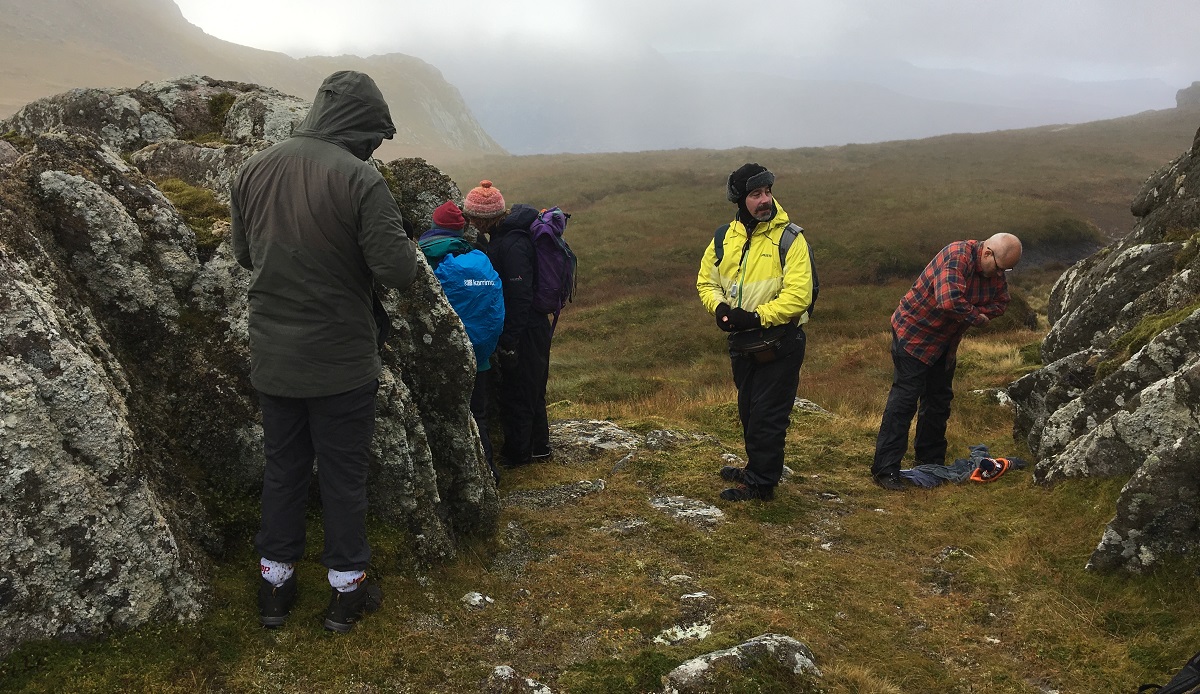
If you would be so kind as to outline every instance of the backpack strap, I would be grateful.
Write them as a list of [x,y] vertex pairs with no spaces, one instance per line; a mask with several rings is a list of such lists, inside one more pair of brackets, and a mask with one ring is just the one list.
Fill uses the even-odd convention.
[[1159,694],[1183,694],[1196,691],[1196,687],[1200,686],[1200,653],[1196,653],[1184,666],[1166,685],[1161,686],[1150,684],[1142,685],[1137,692],[1146,692],[1153,691]]
[[[794,223],[790,223],[784,231],[779,243],[781,268],[786,268],[786,258],[792,244],[798,236],[804,233],[804,229]],[[812,277],[812,293],[810,303],[806,310],[811,317],[819,292],[819,279],[815,263],[815,258],[812,246],[808,244],[808,250],[810,266],[810,270]]]
[[[789,222],[782,233],[778,247],[780,260],[781,270],[786,271],[786,260],[791,246],[797,237],[805,232],[798,224]],[[714,233],[715,266],[719,266],[723,259],[724,253],[724,239],[730,225],[726,224],[716,229]],[[808,248],[810,265],[813,281],[813,289],[810,304],[806,309],[807,313],[811,316],[819,291],[819,280],[815,264],[815,258],[811,244]]]
[[726,224],[715,229],[713,243],[716,256],[715,265],[719,266],[723,259],[724,253],[724,248],[723,243],[725,235],[730,225]]

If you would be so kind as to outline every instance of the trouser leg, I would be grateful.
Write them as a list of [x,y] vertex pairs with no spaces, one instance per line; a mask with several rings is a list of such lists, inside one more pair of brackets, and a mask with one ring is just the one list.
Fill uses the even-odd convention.
[[499,478],[493,459],[493,448],[490,438],[488,418],[488,406],[489,400],[488,383],[491,378],[490,370],[476,372],[470,403],[470,409],[479,433],[486,462],[494,477]]
[[531,387],[525,376],[527,371],[523,366],[523,361],[527,358],[518,348],[516,363],[502,362],[499,401],[503,435],[501,455],[507,465],[519,465],[530,461],[529,435],[532,427],[532,406]]
[[546,420],[544,391],[548,368],[548,341],[549,325],[543,317],[538,317],[518,338],[516,363],[502,367],[502,391],[500,399],[503,420],[504,440],[501,452],[508,464],[518,465],[530,462],[535,441],[548,447],[548,428]]
[[255,538],[255,544],[260,556],[275,562],[294,563],[304,555],[306,534],[305,517],[309,486],[312,476],[314,453],[309,425],[307,405],[304,400],[272,396],[259,392],[262,415],[265,465],[262,495],[262,516],[260,529]]
[[945,464],[947,451],[946,431],[953,397],[953,379],[957,360],[944,355],[929,368],[924,391],[921,397],[917,412],[917,419],[914,440],[914,450],[916,459],[919,464]]
[[550,448],[546,393],[548,385],[548,374],[552,337],[552,331],[549,321],[543,317],[537,317],[530,331],[530,345],[537,352],[538,360],[535,366],[537,370],[533,377],[536,385],[534,393],[533,414],[530,436],[530,449],[533,456],[540,457],[550,455]]
[[908,433],[920,399],[925,389],[925,384],[929,367],[903,350],[893,336],[891,353],[894,367],[892,384],[886,403],[877,438],[875,455],[872,466],[872,474],[876,476],[889,475],[898,473],[908,446]]
[[373,381],[363,386],[337,395],[310,399],[310,420],[317,460],[325,541],[322,563],[333,571],[358,571],[366,568],[371,555],[366,533],[367,483],[371,444],[375,426],[376,395],[379,381]]
[[756,362],[753,357],[736,356],[732,358],[735,383],[738,388],[739,415],[742,421],[747,460],[746,478],[749,483],[763,485],[777,485],[782,475],[787,431],[796,396],[805,349],[804,331],[800,331],[787,351],[774,361],[765,364]]

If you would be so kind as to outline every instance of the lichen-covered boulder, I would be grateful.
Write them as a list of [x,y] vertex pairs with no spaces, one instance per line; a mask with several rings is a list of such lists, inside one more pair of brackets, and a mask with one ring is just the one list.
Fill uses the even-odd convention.
[[432,212],[439,206],[449,200],[461,205],[463,196],[455,183],[445,174],[421,158],[405,158],[394,160],[384,165],[383,171],[392,186],[403,192],[398,201],[404,219],[413,225],[416,236],[430,229]]
[[716,651],[688,660],[663,677],[664,694],[714,694],[729,690],[737,683],[747,679],[750,672],[759,670],[757,680],[770,680],[772,691],[786,691],[798,694],[822,692],[820,682],[822,675],[810,650],[801,642],[791,637],[778,634],[764,634],[731,648]]
[[139,438],[130,423],[127,401],[131,391],[124,369],[103,338],[103,328],[80,306],[58,301],[28,264],[0,244],[0,471],[0,635],[0,655],[24,640],[87,635],[109,628],[134,627],[152,618],[193,619],[199,615],[205,591],[198,574],[197,559],[182,539],[161,488],[153,483],[155,462],[139,451]]
[[172,345],[186,342],[179,328],[187,290],[198,269],[192,233],[152,184],[87,132],[52,132],[36,136],[34,147],[19,160],[0,192],[6,212],[0,244],[0,420],[0,470],[5,500],[0,523],[0,606],[0,654],[26,639],[85,635],[116,626],[132,627],[152,618],[194,618],[199,614],[205,595],[200,546],[215,546],[196,497],[178,486],[190,466],[172,464],[170,434],[160,427],[166,422],[150,413],[173,389],[169,373],[191,366]]
[[1200,459],[1200,437],[1193,432],[1178,441],[1150,455],[1134,474],[1122,491],[1115,518],[1107,527],[1098,546],[1091,556],[1087,567],[1102,570],[1123,569],[1139,573],[1154,568],[1165,556],[1178,555],[1195,550],[1197,529],[1200,525],[1200,491],[1196,482],[1197,463]]
[[1069,269],[1054,286],[1048,313],[1053,325],[1041,347],[1046,366],[1013,383],[1008,392],[1017,407],[1015,430],[1038,458],[1034,480],[1047,485],[1081,477],[1129,477],[1116,512],[1089,563],[1089,568],[1145,571],[1169,555],[1200,549],[1197,499],[1200,495],[1200,470],[1194,453],[1200,429],[1200,226],[1200,132],[1191,149],[1149,178],[1131,206],[1139,220],[1129,235]]
[[241,166],[249,157],[268,146],[264,140],[254,144],[205,144],[176,140],[168,140],[152,144],[131,154],[129,159],[139,170],[155,180],[178,179],[190,185],[211,190],[222,204],[229,205],[231,185]]
[[134,151],[152,143],[173,139],[190,140],[220,134],[225,127],[228,105],[244,92],[274,91],[254,85],[196,76],[191,76],[171,81],[145,83],[137,88],[77,89],[30,103],[0,123],[0,132],[12,132],[27,138],[64,126],[78,127],[95,134],[110,147],[120,152]]
[[[214,147],[177,138],[205,127],[206,94],[224,94],[230,84],[199,78],[170,82],[134,95],[98,90],[61,95],[21,114],[17,160],[0,171],[0,496],[0,658],[28,639],[85,636],[155,620],[192,619],[204,612],[211,564],[254,532],[263,461],[257,397],[249,381],[246,291],[250,275],[233,260],[227,244],[228,222],[218,221],[209,232],[215,245],[198,250],[196,233],[138,165],[160,172],[186,172],[195,186],[220,188],[262,141]],[[498,519],[499,501],[468,406],[476,367],[465,332],[424,261],[412,286],[383,293],[395,329],[384,350],[370,482],[371,512],[406,534],[419,558],[430,562],[454,557],[461,536],[491,534]],[[126,160],[123,156],[152,142],[144,128],[106,128],[117,104],[125,115],[157,113],[154,147]],[[33,118],[67,104],[86,112],[66,118]],[[420,199],[424,191],[398,188],[400,196]],[[254,85],[240,85],[239,94],[261,94]]]
[[260,87],[238,94],[229,106],[220,132],[224,140],[234,143],[247,144],[260,143],[273,144],[287,139],[306,116],[311,105],[311,101],[279,92],[273,89]]

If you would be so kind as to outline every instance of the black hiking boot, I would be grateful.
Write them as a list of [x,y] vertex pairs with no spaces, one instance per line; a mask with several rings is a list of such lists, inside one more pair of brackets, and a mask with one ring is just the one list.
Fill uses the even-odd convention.
[[767,485],[739,484],[737,487],[726,489],[720,493],[720,498],[726,501],[733,501],[737,502],[751,500],[771,501],[774,497],[774,485]]
[[876,485],[888,491],[905,491],[907,486],[902,477],[897,473],[881,474],[872,477]]
[[738,484],[746,484],[745,468],[741,467],[727,466],[723,466],[719,472],[721,479]]
[[260,584],[258,592],[258,604],[260,615],[260,623],[266,628],[275,628],[283,625],[289,615],[297,594],[297,577],[294,572],[281,586],[277,587],[265,579],[260,579]]
[[383,598],[381,589],[378,584],[369,578],[365,578],[354,591],[342,593],[333,588],[330,602],[325,613],[324,622],[325,629],[342,633],[349,632],[353,626],[364,614],[378,610],[382,604]]

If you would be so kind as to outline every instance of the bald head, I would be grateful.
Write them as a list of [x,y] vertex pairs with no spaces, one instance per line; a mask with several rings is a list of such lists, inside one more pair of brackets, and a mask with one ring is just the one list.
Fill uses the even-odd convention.
[[999,266],[1004,269],[1010,269],[1016,266],[1021,259],[1023,251],[1022,243],[1015,235],[1008,233],[997,233],[988,238],[983,244],[985,248],[990,249]]

